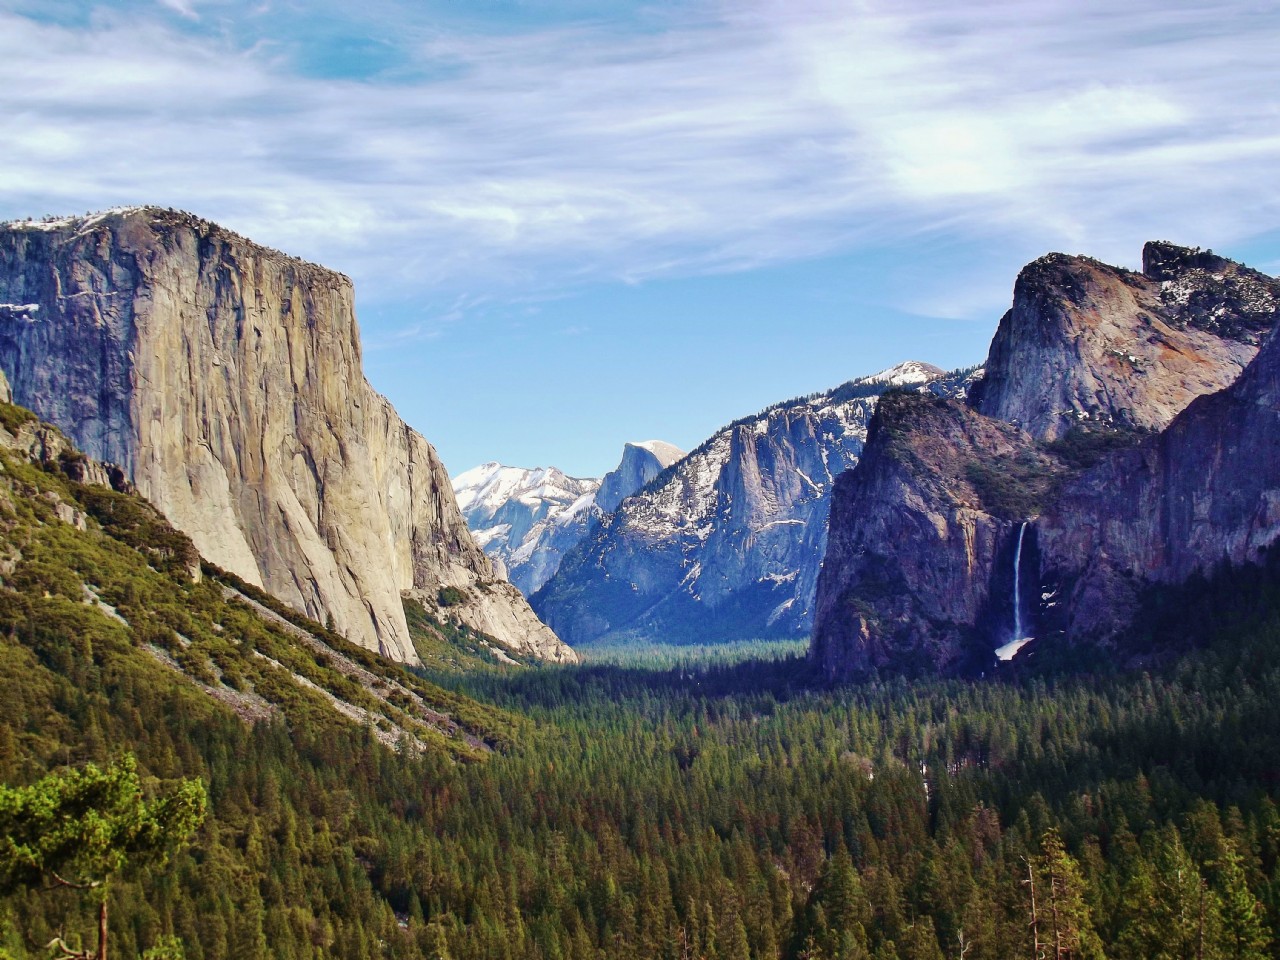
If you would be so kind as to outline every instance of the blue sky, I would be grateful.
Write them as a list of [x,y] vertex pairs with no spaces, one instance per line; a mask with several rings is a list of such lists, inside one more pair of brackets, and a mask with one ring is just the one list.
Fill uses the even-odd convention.
[[690,448],[733,417],[914,357],[951,367],[981,360],[1021,264],[1055,249],[1136,267],[1142,242],[1155,237],[1208,247],[1280,273],[1280,13],[1275,3],[925,2],[758,0],[653,3],[262,0],[0,0],[0,219],[149,203],[186,208],[267,244],[344,271],[355,279],[368,377],[438,448],[453,474],[489,459],[597,475],[613,465],[625,440],[659,438]]

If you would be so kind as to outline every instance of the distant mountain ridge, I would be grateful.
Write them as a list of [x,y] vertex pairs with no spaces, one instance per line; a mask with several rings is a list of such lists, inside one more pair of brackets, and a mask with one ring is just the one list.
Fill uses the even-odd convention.
[[953,376],[927,364],[909,361],[874,375],[856,379],[831,390],[777,404],[727,425],[624,502],[563,560],[558,571],[531,600],[541,617],[574,643],[588,643],[608,635],[689,642],[806,635],[812,623],[812,602],[825,542],[829,494],[834,477],[856,464],[878,396],[890,388],[933,389],[949,394],[964,392],[972,371]]
[[657,440],[626,443],[620,465],[600,479],[570,477],[557,468],[517,468],[489,462],[460,474],[452,480],[461,511],[477,543],[513,584],[529,597],[557,571],[563,555],[575,546],[608,512],[685,454],[672,444]]
[[462,514],[471,529],[474,539],[504,576],[527,596],[553,573],[564,550],[572,546],[585,533],[590,505],[601,481],[594,478],[572,478],[555,467],[526,469],[489,462],[457,475],[452,481]]

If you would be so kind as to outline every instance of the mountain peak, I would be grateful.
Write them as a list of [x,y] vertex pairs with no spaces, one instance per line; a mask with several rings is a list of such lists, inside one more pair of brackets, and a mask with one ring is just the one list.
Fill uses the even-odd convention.
[[685,456],[685,452],[665,441],[651,440],[647,441],[629,442],[624,445],[623,456],[618,466],[604,477],[596,497],[596,505],[604,515],[611,513],[628,497],[636,493],[665,469]]
[[1085,257],[1050,254],[1024,267],[1015,284],[1013,306],[1002,318],[990,348],[985,377],[973,400],[980,413],[1017,424],[1039,439],[1053,439],[1080,428],[1162,429],[1194,397],[1221,389],[1238,377],[1280,315],[1280,282],[1205,251],[1155,241],[1144,248],[1144,273],[1140,274]]
[[674,463],[685,455],[684,451],[674,445],[662,440],[630,441],[624,447],[632,447],[647,451],[657,458],[664,468]]
[[915,360],[908,360],[869,376],[858,379],[861,383],[884,383],[890,386],[913,386],[922,384],[945,375],[945,371],[933,365]]
[[1150,241],[1144,245],[1142,253],[1142,273],[1149,278],[1158,281],[1174,280],[1188,269],[1196,268],[1219,273],[1240,266],[1234,262],[1215,254],[1211,250],[1177,245],[1167,241]]
[[511,500],[528,502],[539,516],[532,519],[540,519],[545,510],[539,511],[539,504],[549,509],[551,504],[569,504],[583,494],[594,490],[599,482],[592,478],[583,479],[570,477],[555,466],[527,468],[510,466],[491,461],[457,475],[451,482],[460,508],[474,531],[476,524],[486,525]]

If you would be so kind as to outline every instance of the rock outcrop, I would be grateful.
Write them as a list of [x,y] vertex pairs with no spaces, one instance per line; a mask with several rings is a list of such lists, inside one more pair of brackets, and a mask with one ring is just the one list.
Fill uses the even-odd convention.
[[402,590],[433,597],[443,586],[486,595],[480,605],[511,603],[510,633],[494,636],[515,649],[571,658],[551,632],[528,613],[515,590],[503,586],[461,519],[447,475],[432,447],[364,380],[351,281],[341,274],[271,251],[197,217],[155,208],[132,208],[84,218],[10,223],[0,233],[0,367],[10,376],[15,400],[62,428],[90,457],[119,463],[132,482],[210,560],[360,643],[397,660],[416,661],[402,606]]
[[833,678],[877,668],[917,672],[984,670],[1034,635],[1107,640],[1124,626],[1146,584],[1177,581],[1220,562],[1250,561],[1277,532],[1274,488],[1280,480],[1273,444],[1274,393],[1268,391],[1276,341],[1267,339],[1280,317],[1280,282],[1212,255],[1165,244],[1147,244],[1141,276],[1084,259],[1050,255],[1025,269],[992,346],[985,378],[970,391],[970,404],[899,397],[882,401],[860,464],[835,485],[828,550],[818,588],[811,654]]
[[625,444],[622,458],[617,467],[605,475],[594,498],[593,504],[600,516],[613,512],[627,498],[639,491],[668,467],[676,463],[685,456],[685,452],[673,445],[662,441],[653,440],[640,442],[630,442]]
[[1272,328],[1280,290],[1271,278],[1212,254],[1161,243],[1148,243],[1143,252],[1144,273],[1134,273],[1087,258],[1050,254],[1025,267],[1016,281],[1012,309],[1002,318],[990,348],[984,380],[975,397],[976,408],[985,415],[1017,424],[1038,439],[1054,439],[1080,427],[1118,427],[1150,431],[1161,429],[1194,398],[1231,384],[1257,352],[1262,338]]
[[1011,621],[1012,552],[1020,515],[1035,510],[1065,466],[1018,427],[977,414],[961,402],[894,391],[881,399],[859,466],[837,478],[832,501],[828,547],[817,590],[812,655],[833,678],[885,666],[906,673],[950,672],[986,664],[996,643],[987,643]]
[[532,599],[535,610],[572,644],[587,643],[608,635],[681,642],[803,636],[810,630],[818,571],[825,548],[830,491],[834,478],[857,462],[878,396],[893,384],[962,392],[965,376],[947,380],[939,369],[912,362],[807,398],[785,402],[725,427],[624,502],[562,562],[559,572]]
[[[134,489],[117,465],[94,460],[81,453],[61,431],[20,407],[13,406],[12,392],[6,377],[0,371],[0,447],[49,473],[61,475],[75,483],[87,486],[108,488],[120,493],[135,493]],[[82,530],[86,529],[86,516],[76,503],[68,501],[53,491],[46,491],[43,497],[52,503],[56,516],[62,521]],[[181,558],[181,565],[192,578],[197,580],[201,577],[200,559],[193,548],[188,548]],[[0,574],[12,573],[12,563],[0,560]]]

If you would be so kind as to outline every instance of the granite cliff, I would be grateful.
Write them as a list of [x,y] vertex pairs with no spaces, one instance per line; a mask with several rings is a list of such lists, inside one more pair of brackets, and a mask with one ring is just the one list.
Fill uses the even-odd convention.
[[1175,582],[1222,562],[1251,561],[1276,532],[1275,491],[1280,484],[1266,400],[1274,345],[1259,353],[1280,315],[1280,282],[1209,253],[1155,243],[1146,245],[1142,275],[1105,266],[1087,258],[1051,255],[1028,266],[1017,280],[1014,302],[994,337],[984,379],[971,389],[967,403],[896,395],[882,399],[858,468],[838,480],[833,497],[828,551],[818,586],[811,654],[833,678],[881,668],[911,672],[982,670],[1016,653],[1032,636],[1109,641],[1123,628],[1146,584]]
[[586,643],[607,636],[686,642],[803,636],[810,630],[818,571],[826,544],[827,517],[833,479],[857,462],[878,396],[893,385],[951,393],[964,390],[966,376],[947,378],[939,368],[910,362],[811,396],[784,402],[724,427],[621,504],[563,560],[558,572],[532,599],[535,610],[571,643]]
[[131,482],[213,562],[358,642],[397,660],[416,661],[402,606],[402,593],[435,606],[441,588],[452,587],[462,599],[446,612],[516,649],[557,660],[575,657],[534,615],[516,589],[499,578],[468,532],[437,454],[364,379],[351,281],[339,273],[269,250],[195,216],[153,208],[132,208],[81,218],[9,223],[0,230],[0,366],[10,376],[15,400],[61,428],[92,458],[118,463]]
[[983,629],[994,637],[1007,618],[1003,604],[1019,514],[1034,507],[1036,493],[1042,495],[1063,466],[1016,426],[977,414],[965,405],[940,398],[895,392],[882,398],[858,467],[838,477],[833,493],[827,553],[817,587],[812,652],[830,676],[840,676],[877,666],[910,673],[960,670],[989,658],[997,643],[982,644]]
[[663,471],[683,458],[686,452],[671,444],[657,440],[626,443],[618,466],[603,477],[599,489],[594,498],[593,505],[601,516],[611,513],[627,498],[638,492]]
[[1020,426],[1037,439],[1053,439],[1079,428],[1115,427],[1142,430],[1161,429],[1194,398],[1231,384],[1257,352],[1262,338],[1274,325],[1277,285],[1271,278],[1208,252],[1152,242],[1144,246],[1142,274],[1113,267],[1085,257],[1050,254],[1025,267],[1015,283],[1013,305],[1000,322],[990,348],[985,377],[972,396],[978,412]]
[[1079,637],[1106,642],[1115,634],[1117,625],[1139,611],[1143,584],[1177,584],[1196,574],[1262,561],[1267,550],[1280,536],[1280,339],[1272,336],[1237,381],[1224,391],[1195,400],[1163,431],[1071,478],[1035,523],[1036,562],[1029,572],[1036,583],[1031,599],[1039,635]]

